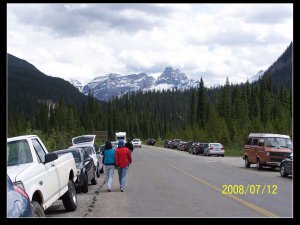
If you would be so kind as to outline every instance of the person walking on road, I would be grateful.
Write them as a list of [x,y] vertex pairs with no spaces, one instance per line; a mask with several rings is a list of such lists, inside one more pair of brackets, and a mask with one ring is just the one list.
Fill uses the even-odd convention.
[[105,144],[105,148],[103,152],[103,163],[105,166],[106,181],[107,187],[108,192],[111,192],[111,187],[113,179],[115,167],[115,150],[114,150],[110,141],[107,141]]
[[125,144],[123,140],[119,140],[118,144],[118,148],[116,149],[115,158],[115,165],[117,166],[118,170],[119,179],[120,187],[121,192],[124,192],[125,189],[126,177],[127,172],[128,168],[132,161],[131,155],[129,150],[126,146],[125,148]]
[[129,150],[131,155],[132,155],[134,148],[134,147],[130,139],[129,138],[125,145],[125,148],[126,146]]

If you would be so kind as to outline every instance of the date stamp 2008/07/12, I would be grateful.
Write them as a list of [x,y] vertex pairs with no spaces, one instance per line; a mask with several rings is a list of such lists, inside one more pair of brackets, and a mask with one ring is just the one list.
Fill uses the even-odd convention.
[[272,195],[277,195],[278,193],[278,186],[275,184],[246,184],[248,185],[240,184],[233,184],[235,185],[229,184],[223,184],[222,187],[222,192],[220,192],[224,195],[244,195],[248,194],[253,195],[261,195],[265,194]]

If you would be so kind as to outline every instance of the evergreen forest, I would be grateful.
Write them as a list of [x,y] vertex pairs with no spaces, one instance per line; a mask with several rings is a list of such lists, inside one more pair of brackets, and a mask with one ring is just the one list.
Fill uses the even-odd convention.
[[[201,77],[199,87],[186,90],[174,89],[170,90],[127,93],[121,97],[116,97],[107,102],[101,102],[90,93],[86,96],[80,93],[76,88],[59,78],[46,82],[48,87],[43,80],[48,79],[46,75],[37,75],[39,71],[34,68],[27,69],[12,66],[8,71],[8,87],[7,136],[12,137],[27,134],[37,134],[44,142],[49,151],[70,147],[72,137],[85,134],[91,134],[95,131],[108,131],[108,139],[115,141],[114,133],[120,131],[126,131],[129,138],[139,138],[144,141],[150,138],[155,138],[159,144],[166,140],[178,138],[187,141],[191,140],[203,142],[221,142],[227,150],[241,152],[245,141],[249,133],[261,132],[276,133],[289,135],[293,140],[293,100],[291,66],[291,59],[290,64],[285,67],[281,66],[279,71],[274,65],[270,68],[275,71],[267,71],[258,81],[251,83],[231,84],[228,76],[223,85],[207,88]],[[28,71],[25,75],[19,71]],[[284,52],[283,57],[289,59]],[[34,76],[28,76],[33,72]],[[276,79],[272,79],[275,73]]]

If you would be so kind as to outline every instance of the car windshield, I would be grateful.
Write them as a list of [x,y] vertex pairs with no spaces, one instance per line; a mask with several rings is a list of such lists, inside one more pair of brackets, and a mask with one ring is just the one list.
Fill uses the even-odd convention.
[[266,138],[266,146],[269,147],[284,148],[288,148],[292,149],[293,147],[291,140],[289,138],[273,137],[268,137],[270,138]]
[[76,151],[66,151],[64,152],[58,152],[57,154],[58,156],[63,155],[68,153],[72,153],[73,157],[75,161],[75,163],[77,163],[81,162],[81,160],[80,153]]
[[210,144],[210,147],[217,148],[221,148],[222,146],[222,145],[217,143],[215,144]]
[[132,143],[133,142],[139,142],[141,140],[139,139],[133,139]]
[[29,163],[33,161],[31,153],[30,148],[27,141],[25,140],[20,140],[16,141],[10,142],[7,144],[7,166],[10,166],[22,164]]
[[95,154],[93,148],[91,147],[82,147],[84,150],[88,155],[92,155]]

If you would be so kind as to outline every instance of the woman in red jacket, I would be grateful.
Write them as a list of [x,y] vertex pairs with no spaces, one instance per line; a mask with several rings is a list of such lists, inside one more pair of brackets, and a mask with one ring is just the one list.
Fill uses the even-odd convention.
[[115,156],[115,164],[118,168],[118,172],[119,178],[120,188],[121,192],[124,192],[125,184],[126,180],[126,176],[128,168],[132,161],[131,155],[129,149],[123,145],[125,145],[125,144],[123,140],[119,140],[118,144],[118,148],[116,149]]

